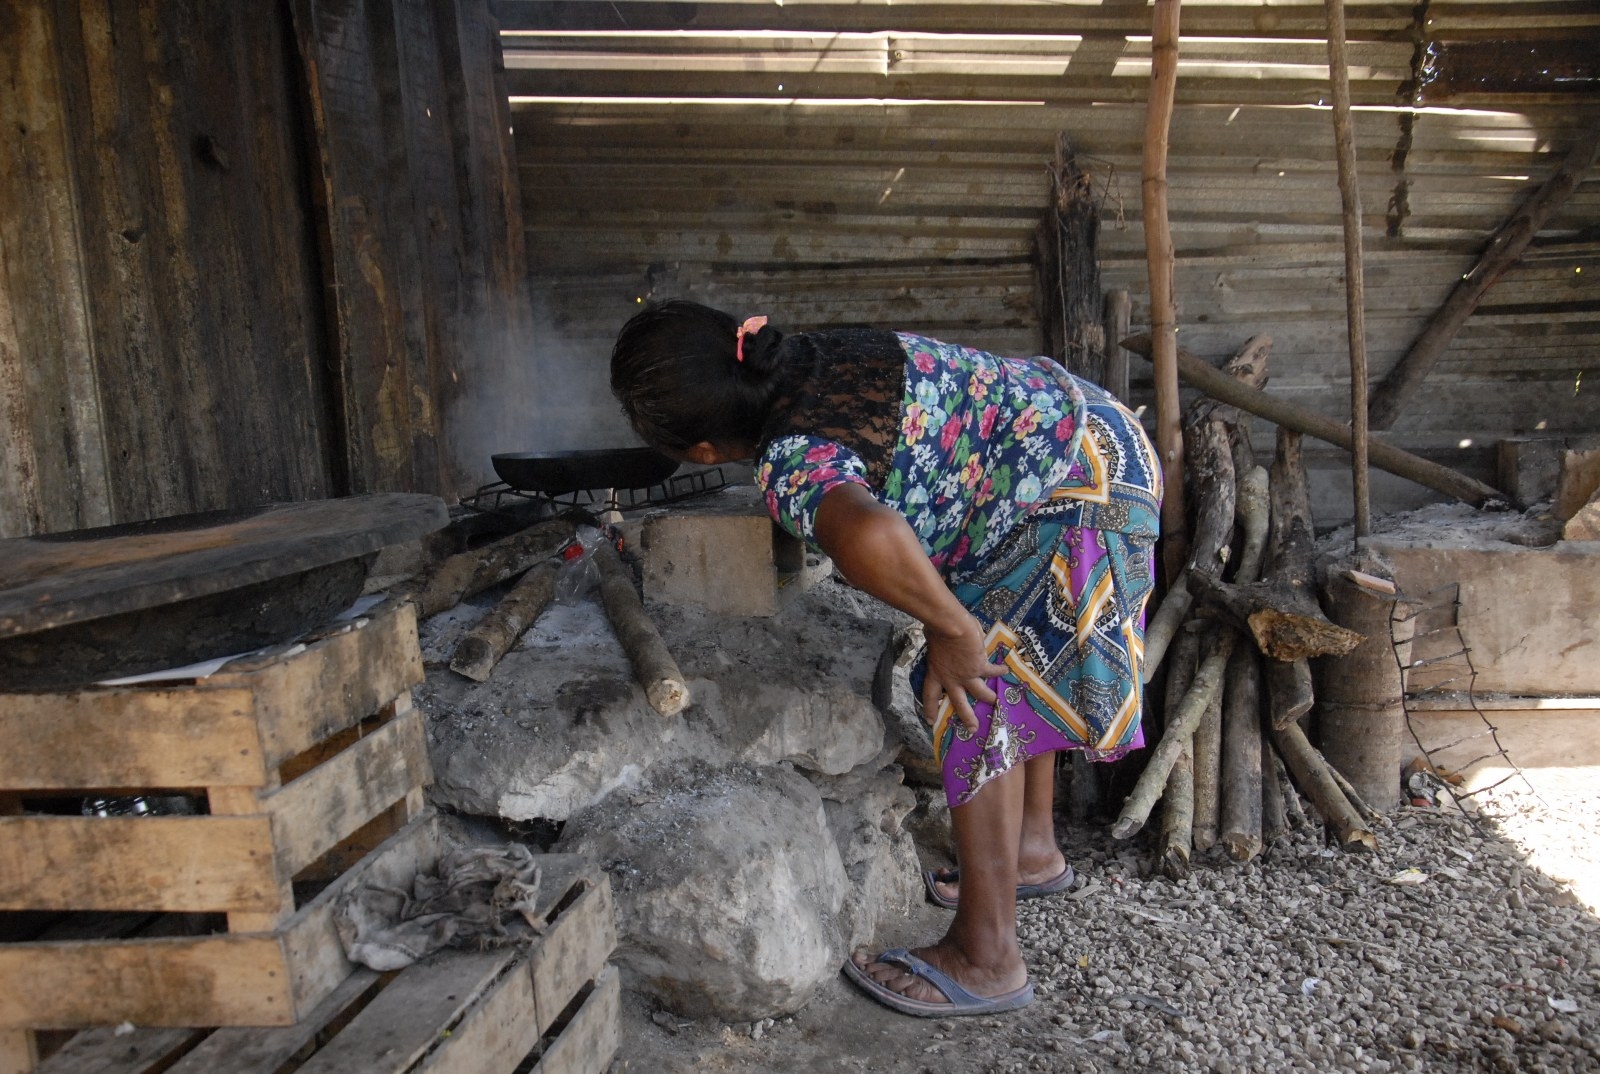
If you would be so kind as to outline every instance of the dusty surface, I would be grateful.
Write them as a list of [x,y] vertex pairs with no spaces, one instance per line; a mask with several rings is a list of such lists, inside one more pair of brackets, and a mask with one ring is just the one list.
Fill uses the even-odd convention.
[[[1209,860],[1182,884],[1151,875],[1145,846],[1114,844],[1099,828],[1064,829],[1062,842],[1083,877],[1074,895],[1024,904],[1020,917],[1024,949],[1040,993],[1032,1007],[996,1018],[923,1020],[901,1017],[870,1002],[839,976],[791,1021],[734,1026],[675,1018],[628,997],[617,1072],[863,1070],[892,1072],[1087,1071],[1600,1071],[1600,919],[1577,896],[1529,862],[1590,845],[1600,805],[1593,787],[1541,788],[1537,797],[1520,780],[1489,795],[1480,831],[1452,811],[1406,809],[1381,825],[1379,854],[1352,857],[1323,849],[1315,830],[1303,830],[1248,867]],[[947,913],[926,905],[879,937],[882,946],[925,941],[943,929]]]

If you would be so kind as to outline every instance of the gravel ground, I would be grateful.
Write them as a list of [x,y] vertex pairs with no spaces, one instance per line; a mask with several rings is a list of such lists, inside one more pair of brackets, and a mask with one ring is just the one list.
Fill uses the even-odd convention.
[[[1377,855],[1349,855],[1323,848],[1318,829],[1303,829],[1245,867],[1206,857],[1182,883],[1154,875],[1146,846],[1113,844],[1102,827],[1063,828],[1062,844],[1080,872],[1080,887],[1065,897],[1022,904],[1018,924],[1038,991],[1036,1003],[1016,1014],[979,1019],[918,1020],[895,1015],[864,998],[840,977],[794,1018],[746,1027],[683,1021],[629,996],[616,1072],[854,1070],[901,1072],[1148,1071],[1600,1071],[1600,926],[1592,898],[1535,866],[1534,861],[1564,862],[1575,849],[1590,855],[1600,798],[1591,783],[1533,793],[1521,780],[1485,795],[1478,828],[1454,811],[1407,808],[1380,822]],[[947,917],[931,906],[885,930],[884,946],[923,942],[938,934]]]

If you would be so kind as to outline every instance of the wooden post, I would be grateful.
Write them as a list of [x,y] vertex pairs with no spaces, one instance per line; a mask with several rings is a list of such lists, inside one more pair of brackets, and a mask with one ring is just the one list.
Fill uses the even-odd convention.
[[1324,579],[1322,593],[1331,619],[1365,636],[1362,644],[1344,656],[1323,658],[1315,664],[1321,749],[1330,764],[1349,780],[1361,798],[1383,812],[1394,808],[1400,801],[1401,744],[1405,723],[1402,672],[1395,655],[1392,629],[1409,630],[1412,620],[1392,625],[1395,596],[1354,583],[1345,571],[1353,566],[1367,574],[1382,574],[1383,568],[1372,561],[1351,559],[1335,564]]
[[1249,646],[1238,646],[1234,653],[1228,669],[1223,703],[1219,831],[1220,841],[1235,862],[1248,861],[1259,853],[1262,845],[1262,810],[1260,688],[1259,657]]
[[1184,450],[1181,425],[1176,335],[1176,305],[1174,295],[1174,253],[1167,211],[1167,161],[1169,130],[1174,107],[1179,45],[1180,0],[1153,0],[1152,71],[1143,144],[1141,190],[1150,296],[1150,318],[1156,401],[1156,442],[1166,477],[1161,523],[1165,546],[1164,558],[1169,578],[1188,560],[1183,486]]
[[[1310,409],[1249,387],[1194,355],[1180,349],[1177,356],[1179,370],[1184,380],[1216,399],[1227,402],[1285,428],[1350,450],[1353,443],[1351,429]],[[1367,444],[1370,464],[1475,506],[1496,502],[1509,502],[1518,507],[1514,497],[1465,475],[1369,437]],[[1135,336],[1122,342],[1132,352],[1148,358],[1153,352],[1153,342],[1149,336]]]
[[1550,216],[1571,196],[1600,152],[1600,125],[1586,133],[1544,184],[1501,225],[1471,271],[1459,281],[1403,357],[1394,366],[1372,394],[1369,410],[1370,427],[1381,430],[1388,429],[1421,387],[1427,375],[1490,288],[1512,267]]
[[1119,342],[1130,334],[1131,320],[1131,298],[1126,290],[1119,289],[1105,293],[1103,327],[1105,354],[1104,387],[1124,404],[1129,404],[1129,355]]
[[1352,417],[1352,467],[1354,502],[1354,527],[1357,543],[1370,534],[1370,500],[1368,488],[1367,431],[1367,361],[1364,316],[1364,276],[1361,225],[1361,206],[1351,117],[1348,69],[1345,52],[1345,25],[1343,0],[1325,0],[1328,32],[1327,43],[1334,129],[1343,217],[1347,324],[1350,366],[1350,410]]
[[1047,351],[1074,375],[1104,385],[1104,333],[1098,252],[1099,205],[1094,197],[1092,176],[1080,166],[1064,134],[1058,134],[1052,176],[1051,206],[1043,230],[1043,274],[1047,315],[1043,318]]

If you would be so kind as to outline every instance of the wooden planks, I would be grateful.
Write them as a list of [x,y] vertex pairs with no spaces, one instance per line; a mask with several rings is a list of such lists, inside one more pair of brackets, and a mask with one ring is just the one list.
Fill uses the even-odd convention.
[[[339,897],[357,882],[399,886],[439,856],[436,825],[424,817],[421,787],[431,779],[422,716],[411,704],[410,687],[422,677],[411,605],[391,601],[296,652],[248,661],[208,682],[155,689],[107,688],[63,694],[0,695],[0,911],[18,912],[6,935],[27,937],[28,912],[76,912],[73,934],[0,943],[0,1031],[10,1049],[31,1030],[133,1022],[152,1026],[287,1025],[304,1016],[351,972],[334,926]],[[114,789],[120,794],[205,793],[207,814],[118,817],[51,814],[51,799]],[[154,914],[154,932],[128,939],[85,912]],[[225,914],[229,932],[191,935],[180,914]],[[297,905],[295,881],[332,879],[313,899]]]
[[0,537],[365,490],[467,491],[487,468],[487,443],[513,429],[529,330],[521,225],[496,29],[486,1],[382,0],[358,4],[223,5],[186,0],[94,0],[62,5],[0,0],[10,59],[0,118],[17,147],[0,165],[0,448]]
[[437,530],[449,522],[448,513],[439,498],[426,494],[392,493],[265,506],[241,511],[182,516],[149,523],[77,531],[65,538],[15,538],[0,542],[0,637],[24,634],[211,595],[349,560]]
[[438,858],[436,827],[424,816],[389,839],[340,880],[299,910],[275,933],[0,944],[0,984],[10,999],[0,1014],[0,1028],[73,1028],[128,1022],[148,1026],[288,1025],[305,1015],[350,974],[334,925],[338,896],[358,882],[402,883]]
[[[537,910],[549,917],[548,931],[528,944],[481,952],[444,951],[396,974],[381,975],[359,968],[332,987],[292,1025],[267,1028],[174,1029],[142,1028],[126,1034],[94,1029],[80,1034],[37,1068],[37,1074],[215,1074],[495,1074],[526,1068],[549,1074],[598,1074],[608,1068],[620,1042],[620,983],[617,971],[605,963],[617,939],[608,879],[589,861],[570,855],[548,855],[540,861],[543,877]],[[417,870],[431,868],[442,850],[436,819],[430,815],[415,822],[384,847],[384,858],[366,863],[363,880],[404,885]],[[540,981],[562,989],[540,993]]]
[[67,693],[0,694],[0,789],[43,790],[62,788],[268,786],[278,765],[371,715],[423,679],[414,612],[409,604],[393,602],[375,608],[369,617],[298,652],[249,671],[224,670],[196,685],[102,688]]

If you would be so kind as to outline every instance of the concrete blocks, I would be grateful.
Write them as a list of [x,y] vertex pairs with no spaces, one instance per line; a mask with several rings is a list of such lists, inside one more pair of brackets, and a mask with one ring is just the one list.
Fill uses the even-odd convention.
[[646,602],[699,606],[711,613],[742,616],[773,616],[792,593],[806,589],[819,572],[826,574],[825,561],[773,523],[754,485],[737,485],[668,508],[643,520],[640,541],[643,564],[643,591]]
[[1497,449],[1497,487],[1524,504],[1533,504],[1551,500],[1556,496],[1565,453],[1600,449],[1600,435],[1518,436],[1501,440]]
[[[1561,542],[1550,548],[1432,546],[1376,537],[1371,546],[1392,564],[1400,591],[1420,597],[1451,583],[1460,583],[1460,626],[1478,672],[1474,690],[1523,697],[1600,696],[1600,543]],[[1419,644],[1414,657],[1428,657]]]

